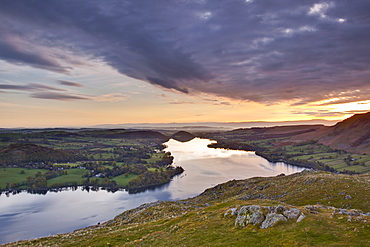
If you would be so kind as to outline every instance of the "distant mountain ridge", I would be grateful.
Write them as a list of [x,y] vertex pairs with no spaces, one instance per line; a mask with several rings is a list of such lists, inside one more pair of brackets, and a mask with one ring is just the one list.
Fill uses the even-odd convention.
[[205,130],[215,128],[223,129],[228,130],[239,128],[264,127],[282,126],[301,125],[317,125],[317,124],[329,126],[336,124],[339,121],[318,119],[312,119],[314,120],[290,121],[275,121],[271,122],[267,121],[236,122],[206,122],[184,123],[138,123],[116,124],[105,124],[90,126],[92,128],[104,128],[108,129],[119,128],[149,129],[167,129],[190,130],[198,129]]

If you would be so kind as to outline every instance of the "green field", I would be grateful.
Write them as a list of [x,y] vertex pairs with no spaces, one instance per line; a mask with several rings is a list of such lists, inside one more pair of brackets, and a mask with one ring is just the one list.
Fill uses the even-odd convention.
[[[5,189],[8,182],[9,184],[16,183],[21,183],[25,181],[28,176],[33,176],[38,172],[44,173],[48,170],[40,169],[36,169],[16,168],[0,168],[0,189]],[[24,174],[21,174],[22,169],[24,172]]]
[[117,176],[112,179],[114,180],[121,186],[127,186],[129,181],[138,177],[138,175],[133,174],[129,174],[129,175],[127,178],[125,174],[124,174]]
[[82,177],[87,171],[84,169],[69,169],[67,171],[68,173],[69,174],[60,176],[47,180],[48,186],[50,186],[56,183],[71,184],[72,184],[76,183],[80,185],[82,180],[85,179],[87,179]]
[[163,157],[163,153],[153,153],[151,157],[152,158],[146,159],[147,163],[154,163],[159,160]]
[[81,164],[75,163],[57,163],[56,165],[68,166],[75,167],[79,166]]

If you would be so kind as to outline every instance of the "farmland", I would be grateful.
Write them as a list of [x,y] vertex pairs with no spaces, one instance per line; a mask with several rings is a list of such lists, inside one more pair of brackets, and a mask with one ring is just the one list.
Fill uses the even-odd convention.
[[204,136],[218,141],[210,146],[216,148],[225,148],[254,151],[259,155],[267,159],[272,162],[278,162],[282,161],[293,165],[335,172],[350,173],[348,174],[370,172],[370,155],[366,153],[357,153],[350,151],[335,148],[325,145],[314,139],[305,139],[301,136],[313,133],[322,127],[320,126],[297,126],[291,127],[281,126],[283,127],[263,128],[240,129],[232,131],[215,133],[205,133]]
[[169,182],[172,176],[182,172],[182,168],[176,169],[170,166],[173,159],[170,153],[165,153],[163,144],[168,138],[158,132],[146,131],[108,130],[72,129],[45,129],[43,130],[22,130],[0,133],[0,179],[0,190],[16,190],[20,189],[37,190],[44,190],[69,186],[100,186],[115,189],[125,188],[134,189]]

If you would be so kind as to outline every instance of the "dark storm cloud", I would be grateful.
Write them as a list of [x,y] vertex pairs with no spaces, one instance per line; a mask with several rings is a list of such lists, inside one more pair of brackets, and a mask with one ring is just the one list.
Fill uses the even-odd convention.
[[82,87],[85,86],[79,83],[68,81],[62,80],[58,80],[58,83],[62,85],[76,87]]
[[[257,0],[251,1],[233,0],[227,1],[195,0],[171,1],[167,0],[107,1],[79,1],[65,0],[37,1],[25,0],[14,1],[2,0],[0,4],[0,58],[7,61],[65,73],[69,68],[62,67],[55,56],[45,48],[58,48],[101,59],[121,73],[152,84],[186,93],[204,92],[221,96],[270,104],[288,100],[295,100],[297,105],[335,97],[346,93],[353,98],[370,99],[360,92],[367,91],[370,84],[370,1],[359,1],[339,0],[335,1]],[[35,49],[25,49],[26,43]]]
[[[59,65],[57,61],[49,58],[45,56],[38,51],[31,51],[25,47],[27,49],[20,49],[13,42],[16,42],[13,37],[6,37],[5,33],[0,34],[0,58],[9,62],[12,63],[29,65],[36,68],[45,69],[57,72],[63,73],[67,73],[67,69]],[[4,28],[0,28],[0,32],[1,30]],[[0,16],[0,20],[2,19]]]

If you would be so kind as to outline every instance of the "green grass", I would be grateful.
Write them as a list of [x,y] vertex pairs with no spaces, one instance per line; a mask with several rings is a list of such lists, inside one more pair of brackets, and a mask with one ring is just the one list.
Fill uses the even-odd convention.
[[57,163],[56,165],[68,166],[75,167],[79,166],[81,164],[75,163]]
[[[24,181],[26,181],[27,176],[33,176],[38,172],[44,173],[48,170],[41,169],[37,169],[17,168],[0,168],[0,189],[5,189],[7,183],[20,183]],[[22,169],[26,173],[22,174],[21,173]]]
[[87,179],[86,178],[82,178],[82,174],[83,176],[87,171],[84,169],[69,169],[67,170],[68,174],[66,175],[59,176],[48,180],[47,179],[48,186],[49,186],[55,183],[61,183],[65,184],[68,183],[72,184],[75,183],[80,184],[83,179]]
[[134,174],[129,174],[128,178],[127,176],[126,178],[125,174],[123,174],[118,176],[117,176],[112,179],[114,180],[121,186],[127,186],[129,181],[139,176]]
[[162,159],[163,155],[163,153],[153,153],[151,157],[149,159],[145,159],[149,164],[151,163],[155,163],[157,161]]

